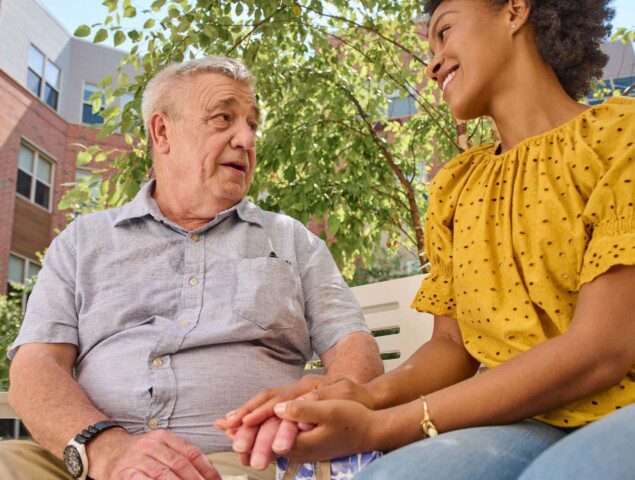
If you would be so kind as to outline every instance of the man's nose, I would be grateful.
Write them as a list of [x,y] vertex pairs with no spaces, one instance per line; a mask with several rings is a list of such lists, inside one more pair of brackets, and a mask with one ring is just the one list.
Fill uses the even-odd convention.
[[255,133],[249,124],[246,122],[236,127],[235,135],[234,134],[230,143],[231,147],[236,149],[253,150],[255,147]]

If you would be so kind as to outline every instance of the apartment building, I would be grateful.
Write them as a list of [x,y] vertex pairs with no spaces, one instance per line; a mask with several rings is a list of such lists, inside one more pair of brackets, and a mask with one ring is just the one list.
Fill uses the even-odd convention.
[[[126,148],[123,138],[117,135],[101,140],[97,139],[95,125],[103,122],[102,118],[92,112],[92,107],[87,100],[105,76],[115,74],[121,59],[127,52],[75,38],[59,23],[49,11],[35,0],[0,0],[0,293],[6,293],[10,281],[19,283],[38,272],[41,267],[36,255],[49,245],[57,230],[66,226],[66,215],[55,208],[66,189],[63,185],[89,173],[86,168],[76,169],[76,157],[79,147],[73,144],[91,145],[100,144],[107,148]],[[122,103],[129,101],[130,97],[122,99]]]

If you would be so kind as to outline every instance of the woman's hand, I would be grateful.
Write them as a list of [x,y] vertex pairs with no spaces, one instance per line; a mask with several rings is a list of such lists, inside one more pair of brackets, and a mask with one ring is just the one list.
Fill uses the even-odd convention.
[[373,435],[379,428],[380,418],[379,412],[375,412],[358,402],[347,400],[327,400],[321,401],[297,400],[276,404],[275,409],[276,415],[284,420],[304,424],[316,424],[315,428],[308,431],[300,432],[292,449],[286,456],[292,460],[301,462],[325,460],[367,451],[375,449],[375,443]]
[[273,409],[276,404],[301,397],[310,400],[345,399],[358,402],[370,409],[374,409],[374,401],[369,391],[365,387],[346,378],[315,375],[306,375],[300,380],[287,386],[268,389],[261,392],[237,409],[227,414],[225,418],[216,420],[213,425],[223,430],[237,429],[242,426],[254,427],[261,424],[274,415]]

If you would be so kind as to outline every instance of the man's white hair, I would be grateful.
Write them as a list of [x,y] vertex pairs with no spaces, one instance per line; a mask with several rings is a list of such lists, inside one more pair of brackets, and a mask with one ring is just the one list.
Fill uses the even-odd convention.
[[183,87],[183,80],[187,80],[200,73],[215,73],[220,74],[252,88],[255,82],[255,78],[245,65],[241,61],[222,56],[208,56],[203,58],[191,60],[176,64],[170,64],[158,73],[149,81],[144,90],[141,107],[146,136],[150,142],[150,119],[155,112],[163,112],[178,118],[179,112],[175,105],[178,98],[178,89]]

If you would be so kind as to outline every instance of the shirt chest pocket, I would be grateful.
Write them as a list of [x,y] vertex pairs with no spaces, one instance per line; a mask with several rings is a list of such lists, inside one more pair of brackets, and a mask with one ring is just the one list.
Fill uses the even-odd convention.
[[277,328],[291,328],[297,319],[303,315],[303,308],[302,295],[299,280],[293,268],[285,261],[279,258],[263,257],[264,258],[246,259],[240,260],[237,267],[237,281],[233,301],[233,312],[264,329]]

